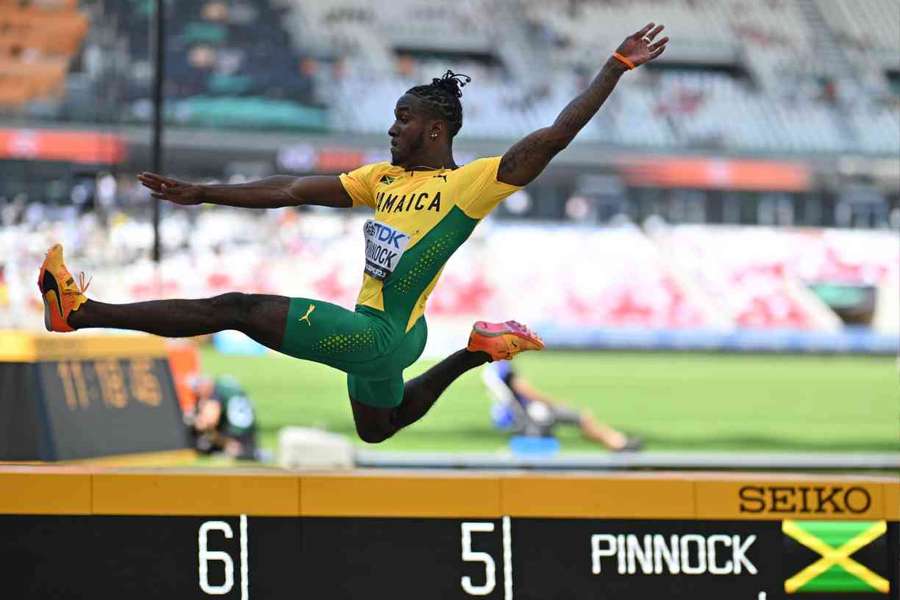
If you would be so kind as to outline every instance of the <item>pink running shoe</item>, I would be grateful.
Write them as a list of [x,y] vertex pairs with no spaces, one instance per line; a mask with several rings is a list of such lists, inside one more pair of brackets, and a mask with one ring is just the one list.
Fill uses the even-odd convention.
[[493,360],[511,359],[520,352],[531,350],[542,350],[544,346],[543,340],[526,326],[514,321],[508,321],[500,323],[491,323],[480,321],[474,324],[467,346],[468,351],[483,351],[488,353]]

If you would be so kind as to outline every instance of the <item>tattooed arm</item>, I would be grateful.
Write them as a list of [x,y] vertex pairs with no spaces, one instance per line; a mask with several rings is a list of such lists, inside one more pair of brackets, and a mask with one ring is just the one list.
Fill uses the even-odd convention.
[[[520,186],[527,185],[539,175],[556,154],[565,148],[596,113],[613,90],[622,74],[627,68],[623,62],[610,57],[588,88],[566,106],[551,126],[535,131],[512,146],[502,157],[497,176],[499,181]],[[617,52],[636,66],[654,59],[664,51],[669,38],[665,37],[656,42],[652,41],[664,26],[651,23],[629,37],[618,47]]]

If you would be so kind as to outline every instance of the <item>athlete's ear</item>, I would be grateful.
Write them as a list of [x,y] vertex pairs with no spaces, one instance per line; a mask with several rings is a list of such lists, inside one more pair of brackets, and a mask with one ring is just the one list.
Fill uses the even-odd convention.
[[429,136],[432,141],[436,141],[439,137],[443,124],[439,121],[437,121],[432,124],[431,129]]

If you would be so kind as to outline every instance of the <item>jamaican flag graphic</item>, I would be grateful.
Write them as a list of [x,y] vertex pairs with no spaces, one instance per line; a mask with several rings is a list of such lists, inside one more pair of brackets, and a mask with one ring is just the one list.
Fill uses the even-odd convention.
[[785,575],[784,588],[786,593],[827,598],[874,597],[891,593],[888,571],[886,532],[887,526],[885,521],[801,521],[785,520],[782,524],[785,548]]

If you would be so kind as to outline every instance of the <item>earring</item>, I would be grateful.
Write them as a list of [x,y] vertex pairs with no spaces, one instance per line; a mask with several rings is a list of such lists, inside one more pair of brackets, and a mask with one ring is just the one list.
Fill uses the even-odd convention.
[[434,140],[435,139],[437,139],[438,135],[436,132],[432,132],[430,137]]

